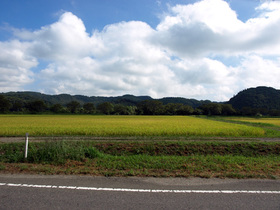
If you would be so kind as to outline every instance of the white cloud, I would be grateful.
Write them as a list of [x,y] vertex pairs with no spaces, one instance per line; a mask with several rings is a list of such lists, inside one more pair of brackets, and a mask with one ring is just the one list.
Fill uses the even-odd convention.
[[[102,32],[94,31],[93,35],[89,38],[89,45],[91,49],[87,57],[77,57],[73,60],[63,61],[56,61],[41,72],[41,79],[45,78],[45,86],[50,88],[47,90],[58,93],[66,91],[72,93],[76,93],[90,95],[116,95],[129,93],[131,90],[136,94],[149,94],[152,92],[158,93],[158,91],[153,91],[153,89],[161,90],[161,80],[171,80],[172,72],[163,64],[169,58],[159,49],[151,44],[147,39],[154,30],[150,28],[147,24],[142,22],[133,21],[119,23],[107,26]],[[75,42],[79,43],[78,38]],[[152,95],[157,97],[157,94]]]
[[174,54],[185,57],[194,57],[207,56],[213,54],[241,55],[245,53],[276,54],[279,54],[280,44],[280,11],[279,7],[280,3],[271,4],[265,3],[256,9],[261,13],[259,17],[253,18],[244,23],[238,19],[236,14],[225,1],[219,0],[204,0],[191,5],[178,5],[172,8],[169,15],[167,15],[157,27],[158,32],[155,36],[154,40],[162,46],[164,46]]
[[[278,10],[280,10],[280,6],[279,2],[275,1],[266,1],[264,2],[260,5],[260,6],[255,9],[258,10],[265,10],[269,12],[272,12],[270,11],[274,12]],[[263,15],[266,16],[267,16],[267,14]]]
[[275,60],[267,59],[260,57],[261,56],[252,55],[243,60],[240,66],[237,68],[238,72],[238,77],[243,79],[240,82],[240,86],[245,87],[265,86],[269,86],[274,87],[278,89],[280,89],[279,79],[280,77],[280,60],[279,58]]
[[[15,36],[19,40],[0,42],[0,71],[2,75],[0,83],[1,91],[22,90],[26,84],[31,84],[35,79],[40,78],[40,86],[34,87],[38,90],[48,93],[64,93],[90,95],[120,95],[124,94],[147,95],[158,98],[168,96],[180,96],[188,98],[205,99],[224,101],[241,90],[252,86],[265,85],[280,88],[277,79],[280,75],[280,11],[279,4],[265,2],[257,8],[260,15],[245,22],[240,21],[235,11],[230,8],[229,4],[221,0],[206,0],[188,5],[178,5],[171,8],[155,29],[151,27],[146,23],[139,21],[122,22],[108,25],[101,31],[93,30],[92,34],[88,34],[82,20],[69,12],[64,13],[57,22],[34,31],[22,30],[15,30]],[[219,58],[233,57],[237,56],[243,60],[231,66]],[[45,68],[40,69],[38,63],[42,60],[48,64]]]
[[244,29],[245,25],[244,23],[237,19],[236,13],[231,9],[227,3],[221,0],[205,0],[189,5],[178,5],[170,9],[170,14],[165,17],[157,27],[158,32],[155,36],[155,40],[163,46],[167,46],[169,50],[178,55],[191,57],[198,56],[204,56],[210,53],[218,53],[226,51],[233,48],[239,40],[241,38],[236,36],[239,31]]
[[30,68],[37,66],[37,62],[35,58],[27,54],[26,51],[29,46],[28,44],[19,42],[20,41],[15,40],[8,42],[0,42],[0,76],[1,74],[0,81],[0,87],[2,92],[17,90],[22,86],[29,83],[33,82],[33,73]]
[[167,16],[165,20],[156,27],[160,30],[167,27],[168,28],[176,23],[176,22],[184,26],[194,24],[202,24],[209,28],[215,33],[220,33],[222,34],[226,32],[233,32],[238,30],[243,27],[243,23],[237,19],[237,13],[230,8],[227,2],[220,0],[204,0],[194,4],[186,5],[178,5],[172,8],[171,9],[171,13],[176,16],[172,16],[174,17]]
[[30,52],[28,52],[38,58],[52,61],[63,60],[67,60],[72,58],[81,57],[88,55],[90,48],[91,41],[87,33],[84,25],[81,19],[69,12],[66,12],[60,17],[59,21],[51,25],[42,27],[41,29],[33,32],[26,32],[26,30],[16,32],[15,35],[30,42],[31,43]]

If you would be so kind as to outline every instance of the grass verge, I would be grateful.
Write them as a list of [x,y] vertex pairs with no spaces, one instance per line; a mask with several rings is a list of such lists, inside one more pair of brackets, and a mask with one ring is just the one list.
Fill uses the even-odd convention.
[[204,177],[209,178],[213,177],[226,178],[280,178],[280,143],[256,142],[186,142],[179,141],[161,142],[132,142],[110,142],[76,141],[49,141],[45,142],[30,143],[29,151],[27,160],[24,160],[24,143],[18,143],[0,144],[0,173],[31,173],[54,174],[82,174],[108,176],[144,176],[167,177]]

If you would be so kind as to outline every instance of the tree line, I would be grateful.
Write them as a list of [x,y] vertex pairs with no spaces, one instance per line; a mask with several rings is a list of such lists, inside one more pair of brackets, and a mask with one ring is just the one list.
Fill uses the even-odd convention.
[[222,103],[212,102],[208,100],[200,101],[194,99],[190,99],[169,97],[156,100],[148,96],[140,96],[126,95],[115,97],[90,97],[79,95],[72,96],[68,94],[53,95],[48,95],[35,92],[18,92],[0,93],[0,113],[42,113],[75,114],[104,114],[127,115],[213,115],[222,115],[263,116],[280,116],[280,91],[273,88],[265,87],[258,87],[256,88],[250,88],[242,91],[228,101]]
[[117,115],[213,115],[230,116],[234,115],[255,116],[267,115],[274,116],[280,116],[280,110],[269,110],[262,108],[255,108],[245,107],[240,110],[235,110],[231,104],[219,103],[212,103],[204,104],[194,109],[192,106],[180,103],[172,103],[164,104],[158,100],[145,100],[140,102],[136,105],[131,106],[120,104],[116,104],[109,102],[100,103],[96,105],[90,102],[82,104],[77,101],[72,101],[63,106],[60,103],[48,105],[42,100],[37,100],[26,102],[17,100],[11,102],[4,96],[0,94],[0,113],[11,113],[34,114],[42,113],[61,114],[94,114]]

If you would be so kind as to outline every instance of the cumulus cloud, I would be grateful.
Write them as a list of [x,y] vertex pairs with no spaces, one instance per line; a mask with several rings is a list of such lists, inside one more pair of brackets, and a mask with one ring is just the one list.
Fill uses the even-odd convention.
[[[89,54],[91,41],[89,36],[86,32],[86,29],[81,19],[69,12],[65,12],[60,18],[57,22],[51,25],[43,27],[39,30],[32,32],[28,38],[29,38],[32,44],[30,48],[30,54],[34,55],[39,58],[52,61],[64,60],[68,60],[72,58],[76,58],[83,57]],[[21,36],[21,34],[19,33],[16,35]]]
[[[178,96],[182,97],[223,101],[227,100],[239,90],[253,86],[264,85],[280,88],[277,79],[280,75],[280,4],[276,2],[265,2],[255,9],[259,15],[244,22],[238,19],[238,15],[227,2],[220,0],[204,0],[193,4],[185,5],[177,5],[170,8],[160,21],[157,27],[153,28],[146,23],[138,21],[121,22],[105,26],[102,31],[93,30],[91,34],[87,33],[82,20],[70,12],[63,13],[58,21],[34,31],[30,31],[21,29],[15,30],[15,40],[0,43],[0,72],[2,76],[0,82],[1,91],[22,90],[27,85],[40,78],[40,85],[33,88],[48,93],[64,93],[90,95],[120,95],[124,94],[149,95],[153,97]],[[240,62],[232,64],[226,64],[223,60],[230,57],[238,58]],[[48,64],[42,69],[38,64],[42,61]]]
[[246,80],[241,80],[243,86],[247,85],[248,87],[257,86],[261,83],[261,85],[267,86],[278,87],[279,89],[279,83],[278,79],[280,78],[280,57],[277,59],[272,60],[270,59],[266,59],[256,55],[252,55],[247,57],[242,61],[240,66],[237,67],[238,77],[239,78],[246,78]]
[[222,54],[235,55],[256,52],[264,54],[279,54],[280,44],[280,14],[279,3],[272,4],[266,3],[256,8],[260,13],[259,17],[250,19],[245,22],[238,20],[237,15],[230,7],[228,3],[221,0],[206,0],[190,5],[178,5],[170,9],[170,14],[165,17],[157,27],[157,33],[154,39],[162,46],[167,46],[171,53],[176,54],[183,57],[206,56],[210,54]]
[[7,91],[11,91],[20,89],[23,85],[27,84],[33,81],[33,77],[34,75],[31,68],[37,66],[37,61],[34,57],[30,56],[26,52],[29,46],[29,43],[22,43],[16,40],[9,42],[0,42],[0,75],[1,73],[0,82],[0,87],[3,92]]

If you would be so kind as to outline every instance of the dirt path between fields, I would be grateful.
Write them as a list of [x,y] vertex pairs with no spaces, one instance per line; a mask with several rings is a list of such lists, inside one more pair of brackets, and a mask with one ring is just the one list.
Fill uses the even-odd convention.
[[[199,137],[194,138],[174,137],[176,138],[156,137],[123,137],[101,137],[79,136],[61,136],[59,137],[47,136],[45,137],[30,137],[28,138],[30,142],[51,141],[61,140],[74,141],[82,140],[89,141],[210,141],[243,142],[253,141],[266,142],[280,142],[280,138],[260,138],[230,137],[212,137],[204,138],[206,137],[197,138]],[[23,142],[25,141],[25,137],[0,137],[0,143],[8,143]]]

